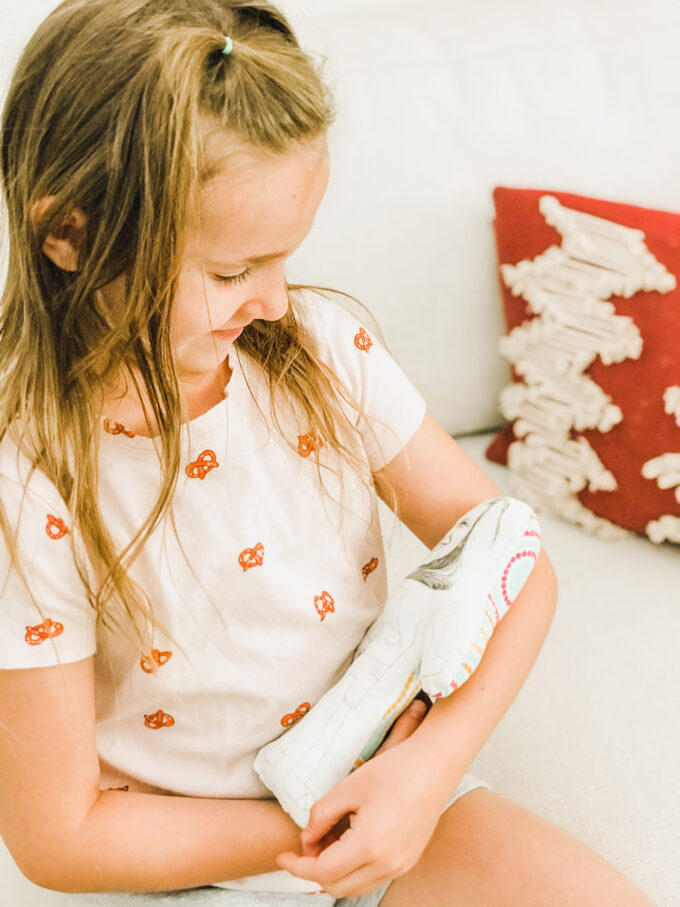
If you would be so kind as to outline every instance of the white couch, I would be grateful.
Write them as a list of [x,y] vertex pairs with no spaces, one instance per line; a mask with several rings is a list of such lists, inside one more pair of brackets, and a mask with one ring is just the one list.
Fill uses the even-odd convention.
[[[290,264],[290,278],[341,288],[358,296],[377,316],[390,347],[425,396],[434,415],[505,492],[513,493],[509,470],[484,460],[485,447],[499,423],[498,397],[509,371],[495,350],[503,329],[493,246],[491,188],[497,184],[570,191],[680,212],[680,180],[677,174],[680,13],[679,0],[572,0],[567,4],[517,0],[283,0],[304,42],[328,56],[327,71],[337,99],[338,119],[332,135],[333,175],[314,230]],[[534,672],[471,768],[502,793],[556,823],[597,850],[636,882],[661,907],[680,906],[680,778],[678,700],[680,693],[680,552],[677,545],[656,546],[639,535],[606,542],[540,511],[544,541],[560,580],[560,604]],[[55,2],[26,0],[0,10],[0,38],[7,75],[20,43]],[[61,907],[63,897],[26,883],[6,853],[0,852],[0,904]],[[392,581],[406,575],[426,549],[384,510]]]

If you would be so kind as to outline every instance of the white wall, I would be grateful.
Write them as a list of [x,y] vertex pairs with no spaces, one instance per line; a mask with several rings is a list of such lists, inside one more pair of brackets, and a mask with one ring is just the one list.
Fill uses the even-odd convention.
[[496,341],[503,331],[496,274],[491,191],[496,184],[568,191],[669,210],[680,210],[680,187],[675,160],[680,134],[677,112],[680,77],[680,3],[676,0],[571,0],[565,3],[542,0],[403,0],[399,3],[351,0],[283,0],[305,43],[328,54],[327,70],[338,100],[338,122],[332,136],[334,167],[329,191],[312,234],[293,261],[295,273],[355,292],[379,315],[389,343],[446,429],[453,434],[494,426],[498,421],[497,394],[507,379],[507,364],[496,355]]
[[[333,165],[330,188],[309,238],[290,262],[290,278],[338,287],[358,296],[378,317],[390,347],[428,401],[431,411],[452,435],[493,427],[500,422],[497,399],[509,371],[495,349],[503,329],[495,264],[491,189],[497,184],[569,191],[654,207],[680,210],[680,184],[675,167],[680,134],[676,113],[680,68],[680,2],[676,0],[572,0],[568,4],[538,0],[482,0],[281,0],[304,44],[327,56],[326,72],[337,99],[338,119],[331,136]],[[56,4],[51,0],[14,0],[0,10],[0,84],[5,83],[19,46],[40,18]]]

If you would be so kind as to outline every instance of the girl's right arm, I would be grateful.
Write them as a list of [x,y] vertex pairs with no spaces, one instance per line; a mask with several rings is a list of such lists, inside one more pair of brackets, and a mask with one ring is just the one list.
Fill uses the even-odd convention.
[[274,857],[283,851],[301,853],[300,830],[274,800],[228,800],[99,790],[99,762],[96,748],[93,657],[61,666],[0,671],[0,834],[24,876],[41,887],[66,892],[116,891],[121,892],[173,890],[195,887],[280,869]]

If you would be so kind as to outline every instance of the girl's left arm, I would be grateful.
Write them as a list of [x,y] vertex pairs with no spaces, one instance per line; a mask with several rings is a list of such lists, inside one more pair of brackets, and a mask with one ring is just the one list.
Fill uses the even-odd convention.
[[[443,793],[450,792],[486,741],[515,698],[530,672],[547,635],[557,603],[557,580],[548,556],[543,547],[534,567],[510,609],[495,629],[477,669],[455,693],[437,700],[416,732],[406,741],[408,750],[423,768],[441,783]],[[401,521],[426,545],[432,549],[460,517],[483,500],[504,495],[500,490],[431,416],[428,412],[416,434],[397,457],[375,474],[376,489],[383,500],[390,501],[383,488],[386,479],[396,493]]]
[[[557,580],[548,556],[542,549],[533,569],[512,606],[495,629],[477,669],[461,687],[447,697],[437,700],[419,726],[407,739],[373,759],[342,781],[313,807],[302,839],[304,856],[295,858],[288,853],[278,865],[306,878],[316,878],[336,897],[371,890],[369,886],[406,872],[419,859],[450,796],[465,771],[510,706],[530,672],[548,632],[557,602]],[[482,501],[504,495],[428,412],[416,434],[399,455],[374,475],[377,492],[388,505],[387,482],[395,492],[400,520],[429,548],[433,548],[461,516]],[[319,843],[340,818],[348,812],[356,813],[349,832],[334,844],[320,851]],[[372,845],[379,831],[380,853]],[[416,803],[419,816],[412,814]],[[371,859],[365,859],[370,846]]]

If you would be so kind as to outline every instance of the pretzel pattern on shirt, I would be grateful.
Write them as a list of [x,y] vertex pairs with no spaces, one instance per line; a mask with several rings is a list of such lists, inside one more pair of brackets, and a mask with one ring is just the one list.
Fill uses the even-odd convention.
[[313,433],[310,432],[306,434],[298,436],[298,453],[304,458],[308,457],[314,450],[320,450],[323,446],[323,441]]
[[34,626],[26,626],[26,630],[25,641],[31,646],[39,645],[49,638],[54,638],[62,634],[64,629],[63,624],[48,618],[41,624]]
[[144,723],[145,727],[155,730],[173,726],[175,723],[174,717],[167,713],[165,713],[162,709],[158,709],[157,712],[148,715],[144,714]]
[[105,431],[109,434],[114,435],[123,434],[129,438],[133,438],[136,436],[133,431],[122,424],[106,418],[103,423]]
[[290,727],[302,718],[310,709],[312,705],[308,702],[303,702],[296,710],[295,712],[284,716],[281,720],[281,725],[286,728]]
[[45,527],[45,531],[49,538],[53,540],[58,540],[64,537],[69,531],[62,518],[54,516],[53,514],[47,513],[47,522]]
[[264,547],[263,543],[259,542],[253,547],[242,550],[238,557],[238,562],[244,572],[254,567],[263,565]]
[[[203,480],[220,465],[214,450],[205,449],[191,462],[186,465],[185,472],[189,478]],[[48,618],[41,624],[26,628],[26,642],[31,645],[39,645],[47,639],[61,635],[64,631],[64,625]],[[150,653],[142,654],[139,660],[140,669],[146,674],[154,674],[171,660],[173,651],[153,648]],[[238,555],[238,562],[245,573],[254,567],[263,565],[264,543],[260,541],[251,547],[244,548]],[[312,430],[297,436],[299,456],[306,458],[323,447],[324,443]],[[175,726],[175,718],[160,708],[154,712],[144,715],[144,727],[155,730]],[[328,615],[335,612],[336,601],[328,590],[324,589],[320,595],[314,596],[314,608],[323,623]],[[70,531],[62,518],[49,513],[45,530],[51,540],[60,540]],[[130,439],[136,437],[135,433],[125,425],[110,419],[104,419],[103,424],[104,430],[110,435],[122,435]],[[280,720],[283,727],[289,727],[301,719],[311,708],[310,703],[306,701]],[[354,346],[358,351],[368,353],[373,346],[373,341],[364,328],[360,327],[354,335]],[[372,556],[360,568],[364,584],[379,565],[378,557]],[[371,475],[371,486],[375,484]]]
[[328,613],[334,613],[335,609],[335,602],[332,596],[325,589],[320,595],[314,597],[314,604],[317,611],[320,616],[322,623]]
[[362,577],[365,582],[370,574],[377,568],[379,562],[377,557],[372,557],[362,568]]
[[154,673],[169,661],[173,653],[170,651],[164,651],[162,652],[157,649],[153,649],[150,655],[143,655],[140,660],[141,669],[146,673]]
[[186,473],[189,478],[198,478],[203,480],[209,472],[219,466],[215,452],[207,448],[200,454],[196,460],[186,466]]
[[368,353],[373,345],[373,341],[362,326],[354,338],[354,344],[358,349]]

